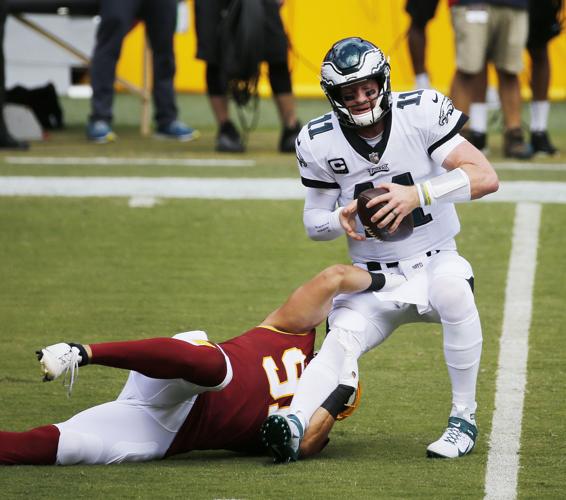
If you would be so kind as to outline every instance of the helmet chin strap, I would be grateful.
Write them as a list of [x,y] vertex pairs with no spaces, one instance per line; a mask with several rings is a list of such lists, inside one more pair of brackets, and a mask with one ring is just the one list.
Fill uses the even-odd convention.
[[378,122],[382,114],[382,111],[380,105],[382,100],[384,96],[380,95],[371,110],[361,114],[354,114],[348,110],[350,117],[355,124],[359,127],[364,127],[373,125]]

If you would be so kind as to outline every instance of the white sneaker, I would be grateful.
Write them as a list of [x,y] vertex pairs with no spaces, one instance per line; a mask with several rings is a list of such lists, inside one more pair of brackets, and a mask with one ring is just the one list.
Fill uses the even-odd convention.
[[[44,376],[43,381],[52,381],[64,375],[63,383],[68,390],[70,396],[75,379],[78,378],[78,368],[79,364],[82,360],[79,349],[66,343],[59,343],[46,347],[40,351],[36,351],[37,356],[40,363],[42,372]],[[70,371],[70,376],[68,384],[66,383],[67,375]]]
[[427,449],[427,456],[431,458],[457,458],[469,454],[474,448],[478,433],[477,426],[475,422],[475,415],[466,408],[461,408],[454,407],[451,415],[448,420],[448,426],[440,439],[429,445]]

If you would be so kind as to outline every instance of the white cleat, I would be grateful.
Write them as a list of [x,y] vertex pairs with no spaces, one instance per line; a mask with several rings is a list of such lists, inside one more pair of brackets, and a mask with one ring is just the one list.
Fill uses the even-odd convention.
[[449,418],[447,427],[441,438],[429,445],[427,449],[427,456],[431,458],[457,458],[469,454],[474,448],[478,433],[474,414],[465,409],[454,408],[452,415]]
[[[68,394],[71,394],[73,384],[78,375],[78,367],[82,360],[79,349],[66,343],[59,343],[46,347],[40,351],[36,351],[37,356],[40,363],[44,381],[52,381],[64,375],[63,383],[68,390]],[[70,373],[69,382],[66,384],[67,373]]]

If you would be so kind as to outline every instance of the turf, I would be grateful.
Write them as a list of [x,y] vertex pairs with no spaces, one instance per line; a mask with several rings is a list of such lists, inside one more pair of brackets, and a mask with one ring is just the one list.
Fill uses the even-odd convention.
[[[301,222],[301,201],[241,201],[163,200],[152,208],[130,208],[126,199],[15,198],[0,198],[0,428],[14,431],[65,419],[84,408],[116,397],[126,376],[122,371],[92,366],[82,369],[72,398],[68,399],[60,383],[42,384],[33,350],[59,340],[98,341],[169,335],[188,329],[206,329],[213,340],[224,340],[261,321],[296,286],[327,264],[348,261],[344,241],[318,243],[307,240]],[[273,466],[268,458],[241,456],[228,452],[194,452],[174,459],[146,464],[85,467],[0,467],[1,498],[41,497],[48,498],[332,498],[482,498],[494,393],[506,277],[515,205],[486,203],[459,206],[463,229],[458,239],[460,251],[473,263],[476,276],[476,295],[484,329],[484,349],[478,389],[480,438],[475,452],[461,461],[437,461],[425,459],[425,446],[442,432],[449,408],[449,383],[442,355],[442,339],[438,326],[408,325],[397,331],[387,343],[362,358],[361,371],[364,393],[362,405],[353,417],[335,426],[329,447],[318,458],[287,466]],[[543,209],[534,299],[519,478],[519,498],[563,498],[566,464],[562,447],[566,434],[564,395],[565,311],[564,262],[566,206],[548,204]],[[124,117],[118,129],[122,140],[108,147],[94,147],[83,142],[81,121],[87,109],[66,108],[70,128],[35,146],[30,154],[41,156],[189,156],[209,157],[215,133],[202,98],[191,96],[182,99],[183,109],[197,109],[203,139],[187,145],[139,139],[133,117]],[[257,159],[257,166],[247,169],[216,169],[116,167],[23,167],[0,163],[0,175],[75,175],[296,176],[293,156],[274,154],[278,135],[276,115],[266,111],[244,158]],[[547,173],[534,171],[501,173],[513,179],[543,178]],[[553,137],[566,151],[566,131],[562,123],[553,128]],[[313,101],[299,111],[306,119],[325,103]],[[119,111],[133,107],[131,99],[118,99]],[[552,172],[551,180],[565,180],[563,173]]]

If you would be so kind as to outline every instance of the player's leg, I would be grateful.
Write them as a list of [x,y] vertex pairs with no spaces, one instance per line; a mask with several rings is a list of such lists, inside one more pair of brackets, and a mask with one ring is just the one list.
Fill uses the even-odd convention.
[[430,303],[438,314],[443,327],[444,353],[452,387],[452,408],[447,429],[441,438],[428,447],[427,452],[429,456],[453,458],[464,455],[472,451],[477,435],[477,428],[475,419],[476,403],[476,384],[482,348],[482,332],[480,320],[473,293],[473,274],[470,264],[455,252],[440,252],[433,259],[427,269],[429,280]]
[[86,345],[61,343],[49,346],[38,353],[47,380],[52,380],[70,371],[72,380],[77,366],[88,364],[96,364],[136,371],[154,379],[183,379],[200,386],[215,387],[224,382],[231,373],[229,361],[219,346],[208,341],[204,332],[196,331],[176,335],[174,338],[157,338],[131,341],[102,343]]
[[46,425],[23,432],[12,432],[0,431],[0,465],[53,465],[56,461],[60,432],[56,426],[52,425]]
[[[151,406],[146,403],[142,404],[136,400],[118,400],[88,409],[76,415],[67,421],[56,425],[60,432],[56,461],[56,465],[93,464],[104,464],[147,461],[163,458],[175,435],[176,430],[165,426],[156,418],[150,414]],[[183,415],[185,419],[190,409],[189,406]]]
[[[38,465],[105,464],[129,461],[143,461],[163,458],[178,430],[191,410],[197,394],[206,390],[180,379],[170,380],[151,379],[133,371],[118,400],[85,410],[63,423],[39,427],[26,432],[0,432],[0,464],[21,464]],[[159,411],[152,415],[153,407],[158,407]]]
[[[329,317],[330,330],[318,354],[308,365],[301,377],[287,417],[273,416],[267,419],[262,429],[265,434],[264,441],[270,448],[277,461],[295,461],[298,457],[301,440],[317,408],[324,405],[330,396],[343,379],[352,379],[352,372],[357,379],[357,359],[363,353],[379,344],[403,321],[404,307],[399,307],[392,302],[379,303],[371,293],[350,294],[336,297],[335,307]],[[344,393],[344,398],[348,398],[351,393]],[[350,380],[344,385],[352,385]]]

